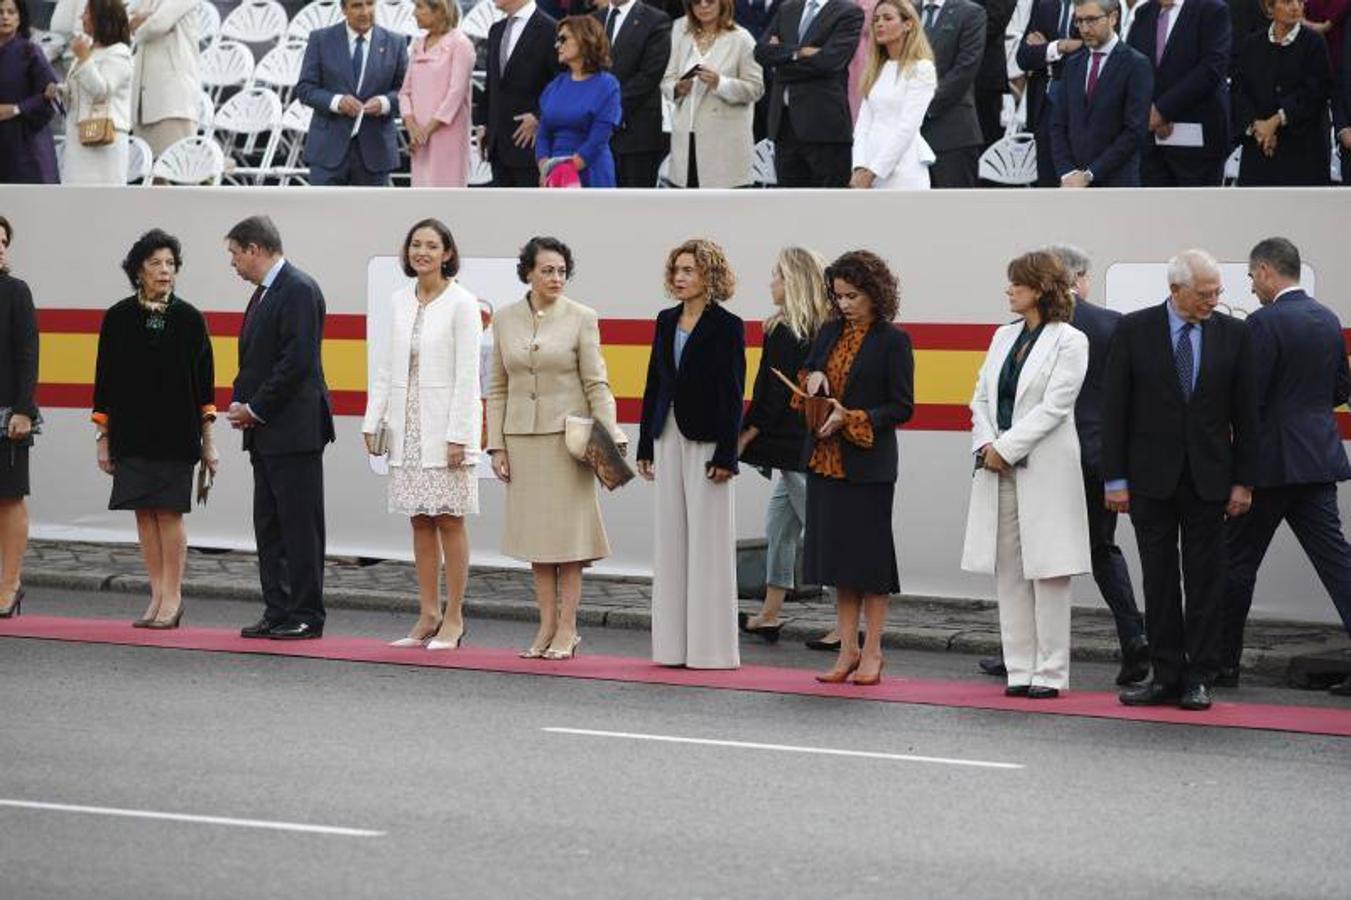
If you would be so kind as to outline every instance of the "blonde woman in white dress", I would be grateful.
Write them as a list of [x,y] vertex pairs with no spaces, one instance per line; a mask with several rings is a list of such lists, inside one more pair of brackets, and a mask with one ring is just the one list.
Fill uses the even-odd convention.
[[[128,136],[131,126],[131,87],[133,67],[128,16],[121,0],[90,0],[82,15],[83,34],[77,35],[70,46],[76,61],[68,73],[64,89],[66,104],[66,138],[61,176],[63,184],[125,185],[128,165]],[[114,142],[98,146],[81,145],[79,137],[80,121],[103,116],[111,117],[115,130]]]
[[854,131],[852,189],[929,189],[929,167],[935,156],[919,132],[938,83],[932,53],[917,13],[909,0],[878,0],[872,16],[873,41],[868,62],[860,81],[863,98]]
[[[474,471],[481,448],[482,412],[479,382],[479,348],[482,326],[477,298],[453,280],[459,269],[459,253],[449,229],[437,219],[425,219],[411,227],[401,252],[403,271],[417,281],[393,294],[383,347],[368,394],[368,405],[362,428],[368,452],[374,452],[376,433],[384,421],[389,435],[389,512],[410,517],[419,590],[420,614],[409,633],[392,646],[457,649],[465,633],[462,606],[468,576],[469,548],[464,516],[478,513],[478,482]],[[447,602],[442,615],[438,586],[443,563]]]

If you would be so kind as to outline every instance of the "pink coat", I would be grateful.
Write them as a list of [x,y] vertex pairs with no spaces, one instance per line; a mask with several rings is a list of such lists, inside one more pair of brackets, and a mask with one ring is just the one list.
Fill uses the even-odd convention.
[[413,187],[463,187],[467,185],[470,160],[469,138],[471,122],[471,76],[476,54],[470,39],[457,29],[452,29],[429,50],[424,47],[425,37],[416,38],[411,45],[407,72],[399,94],[400,115],[406,120],[412,115],[423,128],[433,117],[441,123],[427,144],[411,156],[412,182]]

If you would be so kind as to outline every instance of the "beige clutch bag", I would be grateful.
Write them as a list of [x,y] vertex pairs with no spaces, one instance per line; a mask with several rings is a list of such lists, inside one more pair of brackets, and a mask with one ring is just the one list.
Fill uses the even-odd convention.
[[569,454],[575,459],[593,470],[601,484],[611,491],[629,482],[635,475],[624,459],[625,448],[621,448],[603,425],[587,417],[569,416],[565,418],[564,441]]

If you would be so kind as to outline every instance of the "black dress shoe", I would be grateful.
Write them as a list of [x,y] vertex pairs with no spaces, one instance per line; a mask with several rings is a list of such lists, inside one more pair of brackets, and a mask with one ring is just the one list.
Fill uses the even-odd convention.
[[1116,679],[1117,686],[1124,686],[1144,681],[1148,677],[1150,669],[1149,650],[1148,644],[1145,638],[1139,637],[1127,643],[1122,649],[1122,664]]
[[1351,697],[1351,676],[1339,683],[1334,685],[1329,689],[1329,693],[1336,696]]
[[1002,657],[997,657],[983,658],[978,661],[978,668],[985,674],[994,677],[1007,677],[1007,669]]
[[1208,710],[1212,704],[1210,693],[1205,684],[1199,684],[1187,688],[1183,693],[1178,704],[1182,710],[1199,711]]
[[265,617],[252,624],[241,629],[240,634],[241,638],[256,639],[265,639],[269,637],[275,623],[269,622]]
[[1214,687],[1233,688],[1237,688],[1240,683],[1240,671],[1238,667],[1221,667],[1218,671],[1213,681]]
[[1152,681],[1123,691],[1119,695],[1119,702],[1124,705],[1131,706],[1147,706],[1174,705],[1178,703],[1181,697],[1181,692],[1175,687]]
[[267,637],[274,640],[304,640],[321,638],[323,633],[323,626],[316,626],[303,622],[276,626],[269,630]]
[[1024,697],[1028,696],[1031,689],[1029,685],[1010,685],[1005,688],[1004,694],[1008,697]]
[[1027,695],[1029,699],[1037,700],[1054,699],[1060,697],[1060,690],[1047,686],[1042,686],[1036,685],[1029,688]]
[[746,632],[748,623],[750,617],[748,613],[740,611],[737,613],[738,629],[742,632]]
[[[828,641],[821,639],[811,639],[804,642],[808,649],[823,651],[836,652],[840,650],[842,642],[838,639],[832,641]],[[865,635],[860,631],[859,638],[860,647],[864,642]]]

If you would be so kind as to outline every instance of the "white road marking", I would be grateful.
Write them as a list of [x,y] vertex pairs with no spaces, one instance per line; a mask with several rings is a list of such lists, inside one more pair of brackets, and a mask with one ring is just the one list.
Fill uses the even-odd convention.
[[261,820],[243,819],[139,810],[0,799],[0,807],[4,807],[85,814],[149,819],[246,828],[286,831],[349,837],[380,837],[386,835],[383,831]]
[[1019,770],[1025,768],[1022,764],[877,752],[710,739],[648,734],[555,727],[544,727],[543,731],[550,733],[700,745],[853,757],[1008,770]]

